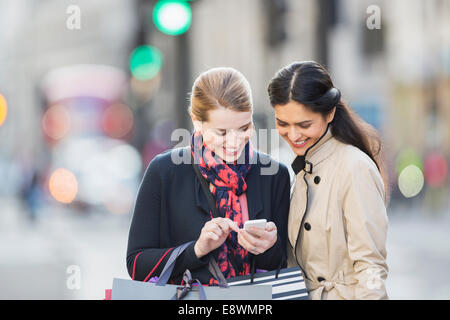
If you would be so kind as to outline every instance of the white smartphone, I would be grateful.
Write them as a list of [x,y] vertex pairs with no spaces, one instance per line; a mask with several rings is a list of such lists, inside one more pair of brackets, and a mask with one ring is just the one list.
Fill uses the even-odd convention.
[[244,230],[249,231],[250,226],[251,227],[255,227],[258,228],[265,229],[267,221],[266,219],[257,219],[255,220],[250,220],[245,222],[244,225]]

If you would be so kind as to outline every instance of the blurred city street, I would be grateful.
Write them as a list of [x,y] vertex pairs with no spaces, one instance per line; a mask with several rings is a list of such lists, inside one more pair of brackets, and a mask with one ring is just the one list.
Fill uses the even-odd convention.
[[[30,222],[24,214],[25,207],[15,199],[1,199],[2,214],[0,220],[0,254],[2,258],[0,262],[0,299],[104,299],[104,290],[111,287],[113,277],[129,278],[126,268],[126,249],[128,233],[129,216],[111,216],[107,218],[102,214],[86,217],[67,210],[63,208],[49,208],[45,213],[45,218],[35,225]],[[74,288],[67,283],[70,279],[70,266],[79,267],[80,274],[79,287]]]
[[[88,217],[60,208],[54,208],[45,213],[45,220],[34,226],[24,217],[23,206],[15,199],[1,199],[2,214],[0,218],[0,257],[0,299],[104,299],[104,289],[110,288],[114,277],[129,279],[125,262],[129,220],[130,216],[111,216],[107,217],[103,214],[93,214]],[[390,222],[387,245],[389,273],[387,287],[390,299],[450,299],[450,235],[450,213],[445,211],[435,217],[416,208],[397,208],[389,211]],[[80,274],[80,288],[71,288],[69,283],[71,274],[67,269],[72,265],[79,266]]]
[[[188,110],[193,81],[203,72],[213,67],[230,67],[240,71],[251,86],[255,147],[290,167],[293,157],[291,148],[277,132],[274,111],[268,96],[268,85],[277,70],[295,61],[317,61],[329,71],[335,87],[342,93],[341,100],[380,135],[389,191],[387,257],[389,269],[387,288],[390,299],[450,299],[450,69],[450,0],[68,0],[0,0],[0,87],[0,299],[104,299],[104,289],[111,288],[113,277],[129,278],[126,266],[128,230],[141,180],[148,165],[156,155],[171,148],[188,146],[193,129]],[[177,136],[180,131],[186,133],[187,139]]]
[[430,213],[418,208],[401,208],[388,211],[390,219],[387,244],[388,264],[390,270],[387,282],[387,290],[391,299],[450,299],[450,276],[448,272],[450,268],[450,214],[448,210],[437,216],[430,215]]

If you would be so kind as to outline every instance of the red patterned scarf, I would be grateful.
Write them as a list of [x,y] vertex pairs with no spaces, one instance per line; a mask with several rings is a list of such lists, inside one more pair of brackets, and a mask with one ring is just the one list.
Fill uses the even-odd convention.
[[[247,190],[247,185],[245,179],[251,167],[252,160],[255,156],[250,140],[247,144],[240,158],[232,164],[226,163],[220,158],[204,144],[202,135],[198,132],[194,132],[191,142],[191,150],[194,160],[204,178],[213,185],[212,191],[220,216],[227,218],[235,222],[239,228],[243,228],[243,216],[239,196]],[[219,256],[217,261],[220,269],[226,278],[250,274],[250,268],[248,252],[238,244],[237,233],[232,231],[225,242],[220,248]],[[210,284],[215,284],[215,280],[211,279]]]

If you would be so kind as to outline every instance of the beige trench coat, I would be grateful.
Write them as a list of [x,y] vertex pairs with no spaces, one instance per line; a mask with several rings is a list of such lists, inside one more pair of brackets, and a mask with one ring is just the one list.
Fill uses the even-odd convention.
[[356,147],[342,143],[332,136],[330,128],[314,146],[307,151],[305,169],[297,174],[292,194],[288,226],[288,267],[300,265],[304,276],[310,299],[388,299],[385,286],[388,270],[386,262],[386,239],[388,224],[385,202],[384,184],[376,165],[366,154]]

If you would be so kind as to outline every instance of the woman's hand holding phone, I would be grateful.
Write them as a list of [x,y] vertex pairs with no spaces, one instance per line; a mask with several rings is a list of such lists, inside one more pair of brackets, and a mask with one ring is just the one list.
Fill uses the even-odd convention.
[[270,221],[266,223],[265,228],[260,228],[252,226],[248,228],[248,230],[243,229],[239,229],[238,237],[238,241],[241,246],[253,254],[257,255],[263,253],[272,247],[276,243],[277,239],[277,230],[276,225]]
[[240,230],[235,222],[227,218],[215,218],[205,223],[205,224],[201,231],[200,237],[195,244],[194,249],[196,255],[199,259],[221,246],[225,241],[232,230],[238,233],[238,243],[245,249],[253,254],[257,255],[263,253],[272,247],[277,242],[277,229],[275,224],[270,221],[266,223],[262,224],[262,221],[251,220],[247,222],[247,226]]

